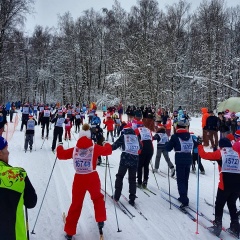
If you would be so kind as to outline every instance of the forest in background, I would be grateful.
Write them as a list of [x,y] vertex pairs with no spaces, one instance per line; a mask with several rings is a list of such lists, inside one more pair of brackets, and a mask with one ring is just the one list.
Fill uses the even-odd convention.
[[232,96],[240,96],[240,5],[228,8],[223,0],[203,1],[195,11],[191,11],[189,2],[181,0],[160,10],[156,0],[139,0],[127,13],[121,6],[120,1],[116,1],[111,9],[104,8],[99,13],[92,9],[87,10],[75,20],[71,17],[71,13],[67,12],[59,18],[57,27],[43,27],[38,25],[31,36],[27,36],[22,29],[25,16],[33,10],[34,0],[1,0],[0,5],[0,103],[19,100],[33,102],[55,102],[59,101],[63,104],[76,102],[85,103],[96,102],[99,107],[103,104],[112,105],[122,102],[125,108],[129,105],[153,105],[162,106],[172,110],[180,105],[192,112],[197,112],[204,106],[214,110],[218,103]]

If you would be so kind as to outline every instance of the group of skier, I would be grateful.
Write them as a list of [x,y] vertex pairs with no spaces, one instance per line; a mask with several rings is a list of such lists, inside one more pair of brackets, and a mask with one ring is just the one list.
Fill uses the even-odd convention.
[[[137,187],[146,189],[149,177],[149,165],[151,165],[153,173],[158,172],[162,153],[166,161],[169,169],[169,175],[176,178],[179,196],[178,200],[181,204],[179,208],[184,212],[189,203],[188,188],[189,175],[191,170],[195,173],[197,161],[201,173],[205,175],[205,170],[201,162],[201,158],[217,162],[219,166],[220,178],[216,200],[215,211],[215,219],[210,230],[219,237],[222,229],[223,206],[227,203],[231,217],[230,232],[239,238],[239,227],[236,203],[240,193],[240,130],[236,130],[233,134],[223,135],[213,141],[211,136],[216,136],[216,134],[209,134],[208,132],[219,130],[214,128],[215,121],[219,125],[220,120],[213,118],[213,111],[203,112],[203,145],[202,139],[189,130],[191,120],[186,111],[179,107],[171,116],[163,107],[156,111],[149,106],[134,107],[130,105],[127,109],[128,120],[124,122],[117,112],[120,109],[106,108],[103,123],[96,113],[96,109],[88,109],[84,106],[74,105],[60,106],[52,108],[47,104],[31,108],[29,104],[24,104],[21,109],[22,117],[21,131],[25,128],[25,141],[24,148],[27,152],[28,146],[32,151],[34,136],[34,129],[37,124],[42,126],[41,135],[43,142],[48,139],[50,126],[54,123],[52,146],[51,150],[55,151],[59,160],[67,160],[73,158],[75,173],[72,192],[72,202],[67,215],[65,227],[66,239],[70,240],[76,233],[77,222],[80,216],[85,193],[89,190],[95,211],[95,218],[101,234],[106,218],[106,211],[99,177],[96,168],[102,161],[100,156],[107,156],[120,147],[122,151],[118,171],[116,176],[114,193],[112,197],[114,201],[118,202],[121,196],[124,176],[128,170],[129,192],[129,204],[135,206]],[[71,140],[71,128],[75,123],[75,133],[79,133],[75,147],[65,149],[62,143],[63,130],[65,126],[65,140]],[[155,164],[151,162],[154,152],[153,141],[157,141]],[[205,152],[203,146],[209,146],[209,141],[214,152]],[[170,159],[169,154],[171,150],[175,150],[174,164]],[[0,117],[0,123],[4,120],[3,113]],[[84,120],[87,113],[88,123]],[[107,129],[106,136],[102,129]],[[0,106],[0,115],[2,110]]]

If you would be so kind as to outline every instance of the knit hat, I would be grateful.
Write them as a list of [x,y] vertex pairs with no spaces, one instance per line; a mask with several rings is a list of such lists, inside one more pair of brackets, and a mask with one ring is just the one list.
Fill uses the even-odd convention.
[[228,147],[232,147],[232,145],[229,139],[227,138],[223,138],[219,140],[219,147],[221,148]]
[[89,124],[85,123],[84,125],[83,123],[82,130],[81,132],[80,130],[79,137],[80,138],[85,136],[90,139],[91,139],[91,133]]
[[8,144],[8,143],[1,135],[0,137],[0,150],[3,150]]
[[240,138],[240,130],[237,130],[234,135],[235,138]]

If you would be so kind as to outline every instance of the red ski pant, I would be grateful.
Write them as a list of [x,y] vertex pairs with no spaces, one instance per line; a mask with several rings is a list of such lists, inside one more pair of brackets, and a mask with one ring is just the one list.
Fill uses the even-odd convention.
[[93,202],[95,213],[95,218],[96,222],[102,222],[106,220],[106,212],[104,198],[103,194],[101,193],[101,189],[100,180],[97,172],[95,170],[95,172],[88,174],[75,174],[75,175],[72,188],[72,202],[70,207],[66,218],[66,222],[64,230],[68,235],[75,235],[76,233],[76,229],[78,221],[79,218],[81,213],[83,202],[85,195],[86,191],[90,192],[91,199]]
[[65,140],[67,137],[67,135],[70,140],[71,138],[71,128],[65,128]]

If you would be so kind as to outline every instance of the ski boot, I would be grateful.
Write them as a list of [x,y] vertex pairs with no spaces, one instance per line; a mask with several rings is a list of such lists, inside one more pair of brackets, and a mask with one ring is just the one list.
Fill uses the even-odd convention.
[[135,201],[132,199],[130,199],[129,202],[130,205],[134,206],[135,205]]
[[67,240],[72,240],[73,239],[71,235],[66,234],[65,237]]
[[240,231],[239,227],[239,223],[236,219],[236,221],[232,221],[230,224],[230,228],[229,228],[226,230],[237,238],[239,239],[239,229]]
[[104,227],[104,222],[98,222],[98,228],[101,229]]
[[100,240],[103,240],[103,230],[102,230],[104,226],[104,222],[98,222],[99,233],[100,235]]
[[137,187],[141,189],[142,187],[142,183],[136,183]]
[[213,226],[208,228],[209,232],[210,231],[218,237],[219,237],[220,234],[222,230],[222,221],[220,220],[214,220],[213,222]]
[[142,188],[146,189],[147,187],[147,181],[145,179],[142,184]]

